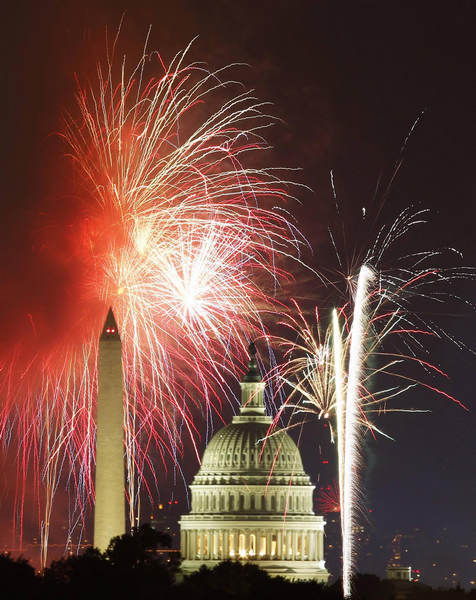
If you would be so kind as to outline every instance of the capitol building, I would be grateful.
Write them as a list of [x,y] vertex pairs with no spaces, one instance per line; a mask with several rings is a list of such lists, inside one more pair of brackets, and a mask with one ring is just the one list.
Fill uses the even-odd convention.
[[239,416],[233,417],[232,423],[217,432],[210,441],[204,453],[201,466],[191,485],[191,511],[180,520],[181,538],[182,571],[189,574],[204,565],[211,567],[226,559],[251,561],[272,575],[279,575],[291,580],[314,580],[326,583],[329,576],[323,556],[324,518],[313,513],[313,485],[304,470],[299,450],[289,435],[282,430],[267,438],[272,417],[266,416],[263,396],[265,384],[262,380],[257,367],[255,346],[251,343],[248,370],[241,383],[241,404]]

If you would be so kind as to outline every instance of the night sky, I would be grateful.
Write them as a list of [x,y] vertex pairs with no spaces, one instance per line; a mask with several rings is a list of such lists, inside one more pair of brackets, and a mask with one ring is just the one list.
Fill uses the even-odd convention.
[[[314,190],[298,192],[301,203],[291,207],[314,251],[305,259],[318,269],[335,266],[326,228],[339,226],[330,184],[330,170],[334,177],[342,219],[346,224],[345,252],[350,257],[360,252],[376,233],[377,226],[409,204],[431,208],[430,224],[418,231],[416,243],[424,247],[456,246],[464,253],[464,264],[476,265],[474,175],[476,134],[474,112],[476,106],[474,33],[476,10],[475,2],[350,2],[182,0],[171,2],[101,0],[97,2],[15,2],[6,10],[1,28],[3,65],[2,124],[2,217],[0,225],[0,250],[2,357],[7,357],[19,332],[28,325],[25,316],[34,306],[50,333],[67,324],[67,303],[75,268],[67,232],[77,217],[74,198],[65,196],[67,169],[61,169],[63,149],[57,137],[62,109],[73,104],[74,72],[93,73],[96,56],[103,57],[105,29],[116,30],[123,12],[122,46],[136,57],[151,23],[150,49],[158,48],[167,61],[196,36],[190,58],[207,61],[212,69],[234,62],[249,64],[233,73],[262,99],[274,103],[271,112],[282,121],[267,135],[275,148],[268,154],[270,164],[302,168],[295,178]],[[431,414],[385,416],[378,422],[395,441],[369,438],[365,443],[367,468],[364,476],[370,540],[363,550],[358,568],[381,575],[389,555],[389,542],[396,531],[414,536],[412,543],[422,547],[411,560],[420,560],[424,581],[434,585],[457,580],[467,587],[476,577],[476,490],[474,472],[476,456],[473,378],[476,357],[443,343],[431,358],[447,370],[451,379],[446,389],[469,407],[469,412],[431,393],[415,392],[403,404],[432,410]],[[325,442],[326,431],[319,422],[307,425],[303,450],[305,465],[315,481],[332,482],[332,450]],[[469,346],[476,348],[476,316],[471,310],[451,305],[441,311],[441,321]],[[294,292],[297,297],[325,306],[329,299],[304,282]],[[381,193],[373,195],[379,179],[385,188],[400,158],[404,159],[384,203]],[[42,217],[55,211],[64,233],[46,230]],[[453,291],[474,301],[476,283],[461,282]],[[399,149],[416,118],[421,117],[401,157]],[[184,469],[190,477],[197,467],[191,452]],[[322,464],[318,446],[331,457],[329,466]],[[362,224],[362,206],[366,207],[369,220]],[[51,250],[39,252],[46,238]],[[183,498],[183,487],[173,493]],[[1,483],[9,488],[5,473]],[[9,516],[1,513],[4,526]]]

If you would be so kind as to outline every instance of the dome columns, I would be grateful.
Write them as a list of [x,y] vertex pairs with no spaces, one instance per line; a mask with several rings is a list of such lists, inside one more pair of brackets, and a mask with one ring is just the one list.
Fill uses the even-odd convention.
[[323,552],[323,522],[317,523],[306,523],[306,527],[300,522],[293,527],[282,522],[276,522],[271,525],[260,522],[241,523],[233,521],[228,523],[207,523],[201,522],[187,523],[187,529],[182,522],[182,543],[181,548],[182,556],[185,561],[201,561],[236,559],[256,560],[299,561],[322,562]]
[[241,392],[241,404],[240,415],[265,415],[264,398],[264,394],[265,382],[256,382],[252,383],[246,382],[240,382]]

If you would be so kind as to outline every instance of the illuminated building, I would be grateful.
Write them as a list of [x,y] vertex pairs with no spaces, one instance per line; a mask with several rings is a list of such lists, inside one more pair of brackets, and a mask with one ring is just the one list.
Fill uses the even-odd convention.
[[240,414],[234,417],[232,423],[217,432],[211,440],[204,453],[201,467],[191,486],[191,512],[180,519],[181,537],[182,570],[186,573],[198,570],[202,564],[211,567],[226,559],[251,560],[272,575],[278,575],[294,580],[314,580],[326,582],[329,576],[323,557],[324,518],[313,513],[312,503],[314,487],[304,470],[298,448],[289,435],[282,431],[271,436],[263,443],[272,419],[265,415],[263,394],[265,385],[258,372],[254,345],[251,344],[248,371],[241,383],[241,403]]
[[397,580],[408,581],[408,582],[412,581],[412,570],[410,566],[387,566],[386,573],[386,578],[390,580]]
[[406,581],[408,582],[412,581],[412,571],[411,566],[401,565],[402,555],[402,540],[404,536],[400,533],[397,533],[392,540],[392,555],[386,567],[386,578],[390,580]]
[[125,487],[124,464],[124,436],[122,350],[122,344],[112,310],[110,309],[107,316],[99,343],[96,452],[94,531],[94,546],[102,551],[106,550],[112,537],[125,534]]

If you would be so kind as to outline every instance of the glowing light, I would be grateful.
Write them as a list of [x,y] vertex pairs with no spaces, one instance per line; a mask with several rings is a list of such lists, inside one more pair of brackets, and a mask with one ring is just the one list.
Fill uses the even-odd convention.
[[332,484],[320,489],[319,492],[317,501],[318,509],[321,513],[326,514],[334,512],[340,512],[340,492],[336,481]]
[[356,524],[356,514],[358,498],[358,482],[357,477],[359,462],[359,428],[360,424],[359,411],[359,401],[361,385],[361,371],[363,359],[365,355],[365,333],[369,318],[366,310],[368,302],[369,287],[374,277],[373,271],[368,266],[363,265],[359,273],[350,338],[349,364],[345,408],[345,416],[343,476],[343,500],[341,511],[343,537],[343,592],[345,598],[351,598],[351,579],[355,548],[353,538],[353,528]]
[[[339,507],[341,511],[343,504],[344,476],[344,462],[345,418],[345,401],[344,380],[342,336],[336,309],[334,309],[332,315],[332,331],[333,353],[333,367],[336,402],[336,419],[337,439],[338,473]],[[343,521],[341,518],[341,531],[343,537]]]

